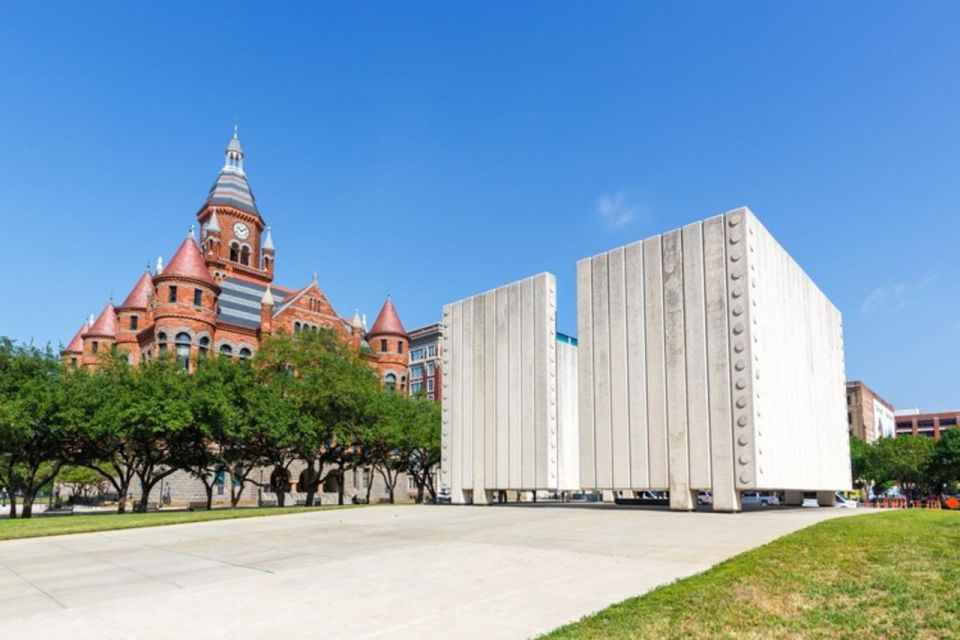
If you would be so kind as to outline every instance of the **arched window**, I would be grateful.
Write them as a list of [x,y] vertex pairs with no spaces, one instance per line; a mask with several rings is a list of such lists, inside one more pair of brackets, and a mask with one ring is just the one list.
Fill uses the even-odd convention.
[[175,340],[176,357],[178,362],[183,370],[189,370],[190,343],[191,341],[189,334],[182,332],[176,335]]
[[239,357],[242,359],[249,359],[252,355],[252,353],[250,349],[246,347],[244,347],[239,350]]
[[226,344],[222,344],[219,349],[220,356],[232,357],[232,349],[230,345]]
[[390,391],[395,390],[396,386],[397,378],[396,380],[396,375],[392,373],[388,373],[384,378],[385,384],[386,389]]
[[240,251],[240,262],[242,265],[249,266],[250,260],[250,248],[244,244]]
[[239,245],[235,242],[230,243],[230,260],[236,263],[239,259]]
[[200,338],[199,343],[199,352],[201,356],[205,356],[209,352],[210,338],[205,336]]
[[297,320],[294,324],[294,333],[295,335],[300,333],[301,329],[301,323]]
[[162,353],[166,352],[167,348],[167,335],[163,332],[161,332],[157,335],[158,351]]

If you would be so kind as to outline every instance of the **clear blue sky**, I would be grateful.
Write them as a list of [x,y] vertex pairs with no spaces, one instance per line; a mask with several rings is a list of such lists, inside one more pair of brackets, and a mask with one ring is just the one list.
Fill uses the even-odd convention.
[[42,343],[68,341],[86,314],[99,312],[111,294],[121,301],[148,262],[173,254],[218,172],[235,118],[239,119],[248,175],[277,246],[277,281],[290,287],[306,284],[314,270],[336,308],[346,316],[357,306],[371,316],[391,292],[407,327],[436,321],[443,303],[547,269],[559,277],[559,330],[575,334],[575,260],[741,205],[749,205],[844,313],[848,378],[863,379],[899,407],[959,408],[960,318],[957,247],[960,192],[960,5],[953,3],[578,3],[556,2],[273,4],[222,3],[19,3],[6,5],[0,23],[0,213],[5,239],[0,334]]

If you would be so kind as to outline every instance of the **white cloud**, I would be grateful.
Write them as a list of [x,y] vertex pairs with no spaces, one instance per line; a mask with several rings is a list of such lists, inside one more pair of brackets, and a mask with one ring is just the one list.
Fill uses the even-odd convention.
[[883,311],[899,310],[910,306],[913,302],[911,296],[929,285],[936,279],[937,274],[933,273],[926,276],[915,284],[908,284],[904,282],[892,282],[876,288],[868,294],[860,306],[863,313],[871,314]]
[[644,208],[630,202],[626,192],[621,190],[611,195],[604,195],[598,198],[595,203],[596,213],[609,229],[615,229],[631,223],[639,215],[646,213]]

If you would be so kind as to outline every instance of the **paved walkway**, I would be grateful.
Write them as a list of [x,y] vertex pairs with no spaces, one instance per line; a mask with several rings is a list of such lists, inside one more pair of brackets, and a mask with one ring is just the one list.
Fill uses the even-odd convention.
[[416,506],[378,507],[0,542],[0,626],[4,637],[135,638],[314,638],[318,637],[411,638],[522,638],[534,636],[660,584],[701,571],[730,556],[816,522],[856,512],[840,509],[779,509],[738,514],[686,513],[597,505],[524,505],[485,507]]

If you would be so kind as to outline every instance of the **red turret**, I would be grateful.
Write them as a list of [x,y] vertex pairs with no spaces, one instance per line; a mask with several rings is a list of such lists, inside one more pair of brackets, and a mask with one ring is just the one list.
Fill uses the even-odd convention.
[[118,323],[115,309],[111,301],[105,307],[91,327],[82,334],[83,346],[83,351],[81,362],[86,367],[95,367],[103,356],[110,351],[116,342]]
[[407,379],[409,338],[389,295],[374,323],[372,328],[367,335],[367,340],[377,359],[377,368],[381,373],[384,384],[391,388],[397,388],[405,392],[407,387]]

